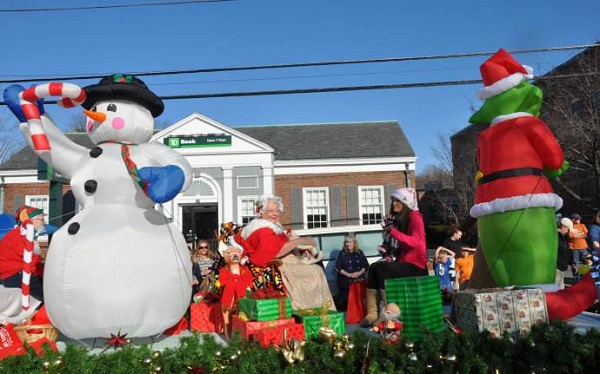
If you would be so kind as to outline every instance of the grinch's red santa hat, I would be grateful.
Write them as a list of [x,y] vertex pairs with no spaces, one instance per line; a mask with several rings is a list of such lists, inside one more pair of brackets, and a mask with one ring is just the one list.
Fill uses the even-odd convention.
[[502,93],[518,85],[528,79],[533,79],[533,68],[521,64],[517,61],[504,49],[502,48],[480,66],[480,70],[484,85],[483,89],[478,90],[477,97],[481,100],[486,100]]

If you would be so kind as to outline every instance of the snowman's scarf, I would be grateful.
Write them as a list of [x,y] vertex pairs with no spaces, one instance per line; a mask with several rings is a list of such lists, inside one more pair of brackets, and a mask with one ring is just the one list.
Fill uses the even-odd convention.
[[34,227],[33,223],[29,218],[20,225],[20,233],[24,240],[25,245],[23,253],[23,262],[24,262],[22,278],[22,287],[21,285],[22,293],[21,302],[23,311],[27,311],[30,306],[30,285],[31,275],[33,271],[33,261],[34,239]]
[[127,143],[111,140],[113,141],[107,141],[99,144],[107,143],[114,144],[120,144],[121,148],[121,156],[124,163],[129,174],[132,178],[140,187],[147,196],[148,194],[147,190],[148,188],[148,182],[140,178],[137,166],[135,162],[131,159],[129,146],[133,146],[138,145],[133,143]]

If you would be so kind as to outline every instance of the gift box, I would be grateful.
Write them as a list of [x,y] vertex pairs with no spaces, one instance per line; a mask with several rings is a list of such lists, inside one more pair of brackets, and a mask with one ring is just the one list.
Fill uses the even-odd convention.
[[242,319],[236,315],[232,315],[232,328],[234,332],[238,332],[242,338],[249,340],[253,340],[253,335],[258,331],[265,329],[289,324],[294,322],[294,318],[281,319],[269,321],[247,321]]
[[305,341],[305,334],[304,325],[292,322],[286,324],[274,327],[271,327],[256,331],[254,335],[256,341],[258,341],[262,348],[266,348],[272,345],[281,345],[284,340],[287,341],[294,338],[300,341]]
[[220,303],[209,303],[201,302],[199,303],[192,303],[190,307],[190,327],[191,331],[208,332],[213,332],[222,333],[224,330],[224,324],[222,311]]
[[255,299],[246,297],[239,300],[239,314],[244,313],[249,320],[256,321],[270,321],[280,319],[290,319],[292,312],[290,299],[286,297],[261,299]]
[[330,327],[340,336],[345,333],[345,322],[344,313],[329,310],[317,309],[309,309],[307,310],[298,310],[293,312],[296,322],[303,324],[306,339],[310,339],[319,338],[319,329],[322,327]]
[[26,352],[21,341],[16,332],[13,324],[9,324],[3,325],[0,324],[0,359],[13,355],[21,355]]
[[403,327],[402,334],[406,339],[414,341],[422,341],[425,331],[440,332],[444,330],[445,326],[442,303],[441,292],[438,278],[434,276],[424,276],[420,277],[413,277],[389,279],[385,281],[385,286],[387,301],[389,303],[396,303],[401,309],[401,319],[403,323]]
[[455,322],[456,326],[465,331],[479,331],[488,330],[493,337],[500,337],[505,331],[515,338],[530,331],[533,324],[547,322],[548,316],[544,291],[538,288],[523,288],[510,290],[498,289],[491,289],[460,291],[454,296],[452,310],[452,318]]

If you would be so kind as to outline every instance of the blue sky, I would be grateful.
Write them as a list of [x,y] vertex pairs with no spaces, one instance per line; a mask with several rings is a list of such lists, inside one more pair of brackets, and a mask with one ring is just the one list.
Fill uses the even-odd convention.
[[[9,9],[64,7],[162,2],[158,0],[20,1],[0,2],[0,19],[4,32],[0,62],[0,80],[38,77],[87,75],[242,66],[490,52],[502,47],[510,51],[590,44],[600,40],[600,2],[596,0],[548,0],[541,2],[506,1],[490,2],[466,0],[457,1],[341,0],[242,0],[184,5],[49,12],[3,12]],[[472,107],[480,107],[475,95],[478,85],[249,97],[165,101],[165,112],[157,121],[172,123],[196,111],[232,127],[260,125],[398,120],[417,154],[417,173],[430,164],[439,164],[429,150],[439,144],[436,134],[451,134],[466,126]],[[479,79],[479,66],[486,57],[454,59],[170,76],[141,77],[157,95],[170,95],[365,85],[377,85]],[[533,66],[536,74],[544,73],[575,55],[578,50],[514,55],[520,62]],[[61,126],[67,126],[76,111],[49,105],[48,110]],[[12,120],[6,107],[0,107],[0,118]],[[95,83],[95,79],[72,82],[83,86]],[[7,86],[0,83],[0,91]]]

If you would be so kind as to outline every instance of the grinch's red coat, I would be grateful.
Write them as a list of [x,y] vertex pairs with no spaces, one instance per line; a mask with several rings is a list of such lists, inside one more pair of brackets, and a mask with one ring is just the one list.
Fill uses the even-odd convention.
[[[479,169],[485,176],[497,172],[513,169],[530,168],[541,170],[556,170],[561,168],[564,160],[564,154],[554,136],[548,127],[542,120],[527,113],[517,113],[507,116],[501,116],[494,120],[491,126],[480,134],[477,144],[477,156],[479,160]],[[557,202],[553,201],[537,204],[529,198],[520,201],[514,197],[521,197],[531,194],[553,194],[552,187],[546,178],[541,175],[524,175],[498,179],[478,185],[475,201],[479,206],[474,206],[472,212],[475,217],[500,211],[522,209],[528,206],[556,206]],[[485,207],[488,203],[500,198],[510,198],[510,202],[500,210],[493,207]]]

